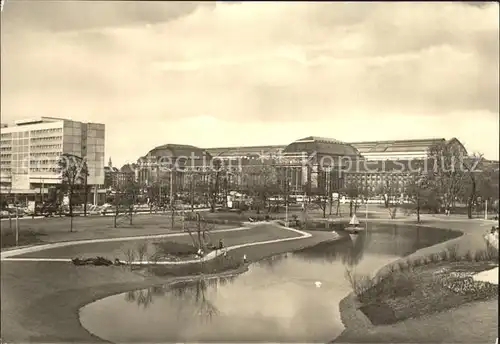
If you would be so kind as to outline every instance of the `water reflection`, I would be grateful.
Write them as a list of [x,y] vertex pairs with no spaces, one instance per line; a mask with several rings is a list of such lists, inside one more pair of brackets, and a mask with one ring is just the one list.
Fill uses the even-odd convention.
[[81,311],[81,322],[89,331],[106,340],[117,343],[144,342],[228,342],[256,341],[277,342],[327,342],[341,333],[343,329],[337,304],[352,290],[344,276],[346,269],[351,267],[361,274],[372,273],[388,263],[415,250],[454,237],[454,233],[425,228],[417,229],[378,225],[359,234],[353,241],[347,234],[341,240],[328,242],[292,253],[275,256],[251,265],[248,272],[241,275],[216,278],[198,278],[190,282],[177,283],[173,286],[158,286],[109,297],[84,307]]
[[125,301],[131,303],[135,303],[140,307],[145,309],[152,304],[155,298],[160,297],[164,297],[168,292],[175,297],[170,298],[172,308],[177,310],[176,312],[178,320],[190,320],[197,319],[201,321],[211,321],[214,315],[219,315],[220,313],[216,306],[207,297],[207,289],[212,288],[215,292],[219,286],[224,286],[233,281],[238,276],[223,276],[225,277],[209,278],[200,277],[194,280],[187,282],[177,283],[172,286],[154,286],[146,289],[131,291],[125,293]]
[[348,235],[344,236],[341,240],[322,243],[316,246],[303,249],[294,253],[294,255],[307,259],[320,259],[332,263],[338,261],[342,262],[342,264],[349,266],[356,266],[362,260],[365,248],[369,243],[372,235],[368,232],[364,231],[359,233],[356,237],[352,238]]

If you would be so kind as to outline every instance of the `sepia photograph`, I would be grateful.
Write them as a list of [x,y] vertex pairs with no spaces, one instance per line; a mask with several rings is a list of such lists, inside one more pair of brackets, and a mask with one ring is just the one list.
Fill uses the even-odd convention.
[[500,191],[500,5],[494,1],[402,2],[273,1],[1,0],[0,61],[0,277],[1,311],[0,344],[47,343],[165,344],[170,343],[391,343],[498,344],[498,270]]

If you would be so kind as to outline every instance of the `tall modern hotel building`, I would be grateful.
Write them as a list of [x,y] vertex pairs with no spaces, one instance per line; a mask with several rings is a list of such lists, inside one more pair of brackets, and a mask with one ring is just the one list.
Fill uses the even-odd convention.
[[47,193],[48,188],[61,183],[61,177],[58,171],[58,157],[63,154],[70,154],[86,159],[89,174],[87,180],[87,184],[95,189],[104,182],[105,125],[96,123],[85,123],[59,118],[43,117],[38,119],[18,121],[12,126],[2,125],[0,148],[1,152],[0,161],[0,180],[2,192],[25,195],[42,193]]

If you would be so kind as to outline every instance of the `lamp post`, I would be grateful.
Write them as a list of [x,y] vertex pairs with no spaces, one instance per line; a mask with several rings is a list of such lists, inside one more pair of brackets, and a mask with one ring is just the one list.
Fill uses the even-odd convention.
[[16,205],[16,213],[15,230],[16,228],[15,236],[16,246],[20,245],[19,244],[19,211],[17,203]]
[[174,204],[173,181],[173,177],[174,169],[172,166],[170,173],[170,198],[171,216],[171,227],[173,231],[174,225]]
[[285,173],[285,225],[287,228],[289,224],[288,217],[288,210],[289,196],[290,182],[288,178],[288,169],[286,168],[284,169]]
[[84,182],[84,216],[87,216],[87,212],[88,194],[88,185],[87,187],[88,179],[88,175],[87,164],[85,160],[84,160],[83,164]]

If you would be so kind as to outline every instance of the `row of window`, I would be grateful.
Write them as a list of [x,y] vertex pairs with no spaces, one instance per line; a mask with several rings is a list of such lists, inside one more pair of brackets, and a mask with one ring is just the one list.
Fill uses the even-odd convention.
[[47,152],[37,153],[31,152],[30,155],[32,157],[48,157],[50,156],[57,157],[62,153],[58,152]]
[[30,172],[57,172],[57,168],[52,167],[50,168],[46,167],[48,168],[36,167],[38,168],[29,168]]
[[31,150],[34,151],[49,150],[59,149],[59,151],[62,147],[62,144],[52,144],[48,145],[35,145],[31,146]]
[[42,137],[30,138],[31,144],[43,141],[61,141],[63,137],[61,136],[45,136],[47,137]]
[[38,136],[45,135],[49,134],[62,133],[62,128],[51,128],[47,129],[42,129],[32,130],[31,133],[32,136]]
[[393,175],[389,173],[387,174],[369,175],[367,176],[352,174],[347,173],[346,176],[347,178],[360,180],[363,179],[369,179],[373,180],[386,178],[397,179],[401,179],[405,178],[405,176],[400,174],[396,175]]

